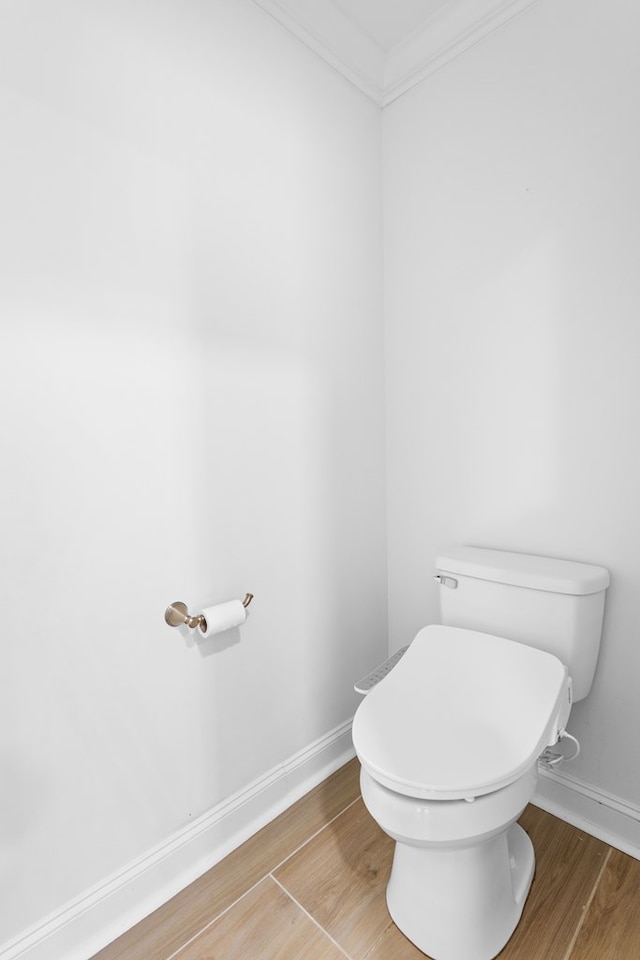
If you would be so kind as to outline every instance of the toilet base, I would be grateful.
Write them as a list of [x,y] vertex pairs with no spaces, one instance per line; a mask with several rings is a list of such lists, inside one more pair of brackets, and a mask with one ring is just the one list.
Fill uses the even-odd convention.
[[452,848],[420,847],[397,841],[390,880],[387,889],[387,903],[390,915],[403,934],[433,960],[492,960],[506,944],[517,926],[533,878],[535,859],[532,843],[526,833],[516,822],[497,835],[471,845]]

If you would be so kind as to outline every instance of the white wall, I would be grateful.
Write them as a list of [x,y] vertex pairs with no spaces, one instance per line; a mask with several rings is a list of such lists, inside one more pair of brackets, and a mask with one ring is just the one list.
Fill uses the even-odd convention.
[[[1,555],[3,650],[0,693],[1,810],[0,945],[52,912],[350,717],[358,701],[351,684],[386,654],[386,621],[380,120],[379,110],[249,1],[130,0],[25,0],[0,12],[0,287],[3,478]],[[256,594],[245,627],[225,637],[197,644],[163,622],[164,607],[179,598],[192,607],[242,596]]]
[[640,362],[640,176],[640,60],[637,54],[640,7],[625,0],[543,0],[385,110],[385,221],[388,429],[390,644],[395,650],[437,614],[436,587],[430,580],[435,553],[454,542],[571,558],[605,565],[612,572],[601,657],[593,692],[574,711],[568,728],[582,740],[583,753],[571,772],[581,782],[640,809],[640,769],[635,761],[640,723],[638,617],[640,570],[638,535]]
[[[3,413],[2,576],[3,669],[0,673],[0,902],[0,945],[41,921],[350,717],[357,702],[350,684],[384,655],[386,632],[380,112],[250,2],[24,0],[0,12],[0,387]],[[639,183],[637,8],[624,0],[544,0],[384,110],[390,599],[392,650],[437,616],[431,565],[438,548],[461,541],[604,563],[612,572],[601,661],[592,695],[572,714],[571,729],[584,743],[575,777],[632,808],[640,807],[640,776],[634,758],[640,647],[635,641],[640,570],[635,534],[640,465],[633,413],[638,409]],[[239,632],[200,645],[162,622],[166,604],[180,598],[192,607],[245,594],[256,593],[249,620]]]

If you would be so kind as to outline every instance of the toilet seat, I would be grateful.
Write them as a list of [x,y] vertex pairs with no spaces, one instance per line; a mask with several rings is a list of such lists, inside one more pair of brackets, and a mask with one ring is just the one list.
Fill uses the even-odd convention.
[[431,625],[421,629],[398,665],[364,698],[353,720],[353,744],[364,769],[383,786],[406,796],[427,799],[471,799],[497,790],[521,777],[535,762],[545,747],[555,742],[568,717],[571,703],[571,687],[566,668],[554,655],[516,642],[475,631],[441,625]]

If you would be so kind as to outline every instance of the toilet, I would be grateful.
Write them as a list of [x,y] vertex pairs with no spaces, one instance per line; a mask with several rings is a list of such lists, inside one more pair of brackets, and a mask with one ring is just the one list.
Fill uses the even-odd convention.
[[374,671],[376,681],[354,714],[353,741],[361,766],[361,790],[364,803],[381,828],[396,841],[387,894],[388,913],[405,936],[433,960],[491,960],[504,947],[518,924],[534,873],[535,858],[530,838],[516,822],[535,792],[539,757],[567,736],[565,729],[573,702],[588,695],[596,668],[609,573],[600,566],[474,547],[454,547],[436,559],[441,623],[423,627],[392,669]]

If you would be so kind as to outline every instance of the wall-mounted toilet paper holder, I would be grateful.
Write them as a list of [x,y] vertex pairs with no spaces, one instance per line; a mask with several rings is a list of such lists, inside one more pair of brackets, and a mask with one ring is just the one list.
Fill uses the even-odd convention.
[[[206,623],[204,616],[201,614],[193,616],[188,613],[187,606],[180,600],[169,605],[165,612],[164,618],[166,623],[171,626],[185,625],[192,629],[197,627],[204,622]],[[247,592],[242,603],[246,610],[253,598],[253,594]]]

